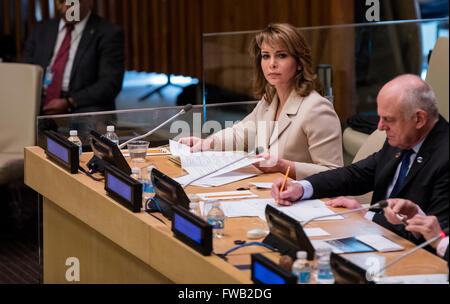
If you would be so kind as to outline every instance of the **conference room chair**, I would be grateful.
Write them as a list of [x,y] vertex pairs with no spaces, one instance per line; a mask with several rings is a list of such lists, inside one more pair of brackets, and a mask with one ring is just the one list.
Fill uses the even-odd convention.
[[[372,154],[380,150],[382,147],[386,139],[386,135],[385,131],[379,131],[378,129],[369,135],[361,146],[353,159],[352,164],[366,158]],[[359,202],[364,206],[370,204],[372,197],[373,191],[359,196],[355,196],[355,199]]]
[[[8,185],[8,189],[19,189],[10,185],[18,184],[23,184],[24,168],[24,147],[29,146],[34,146],[36,138],[36,118],[39,113],[43,72],[40,66],[27,64],[15,63],[0,63],[0,173],[0,186]],[[20,195],[20,193],[12,193],[12,195]]]
[[428,67],[425,81],[432,87],[435,93],[438,104],[439,112],[448,122],[449,118],[449,50],[449,37],[439,37],[431,54]]

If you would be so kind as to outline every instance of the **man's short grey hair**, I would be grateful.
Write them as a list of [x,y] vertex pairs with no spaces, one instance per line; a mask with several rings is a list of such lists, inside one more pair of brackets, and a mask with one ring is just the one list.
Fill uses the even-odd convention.
[[439,112],[437,103],[435,95],[431,87],[425,82],[420,86],[413,87],[405,90],[402,98],[404,106],[404,110],[405,118],[409,119],[413,114],[416,111],[420,109],[426,112],[431,119],[438,118]]

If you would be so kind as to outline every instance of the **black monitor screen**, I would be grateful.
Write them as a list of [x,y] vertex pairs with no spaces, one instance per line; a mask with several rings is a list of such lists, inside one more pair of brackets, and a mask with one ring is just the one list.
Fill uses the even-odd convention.
[[98,160],[91,159],[87,166],[91,169],[95,168],[97,170],[103,173],[104,171],[104,164],[101,164],[102,161],[106,162],[110,165],[114,166],[125,174],[130,176],[131,172],[131,169],[121,152],[118,146],[111,141],[105,137],[94,131],[90,131],[90,144],[95,156]]

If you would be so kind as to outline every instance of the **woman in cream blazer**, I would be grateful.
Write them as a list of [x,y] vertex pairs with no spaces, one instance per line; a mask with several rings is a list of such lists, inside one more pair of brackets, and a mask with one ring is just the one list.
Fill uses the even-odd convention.
[[290,177],[298,180],[319,172],[343,166],[341,125],[331,103],[317,92],[321,87],[313,72],[309,47],[301,34],[292,26],[288,24],[271,24],[256,36],[250,49],[254,59],[255,73],[254,85],[255,96],[261,99],[253,111],[240,122],[205,139],[193,137],[183,138],[178,141],[191,146],[193,152],[210,149],[227,150],[244,150],[251,151],[257,147],[264,147],[264,156],[266,160],[255,165],[264,172],[284,172],[290,167]]

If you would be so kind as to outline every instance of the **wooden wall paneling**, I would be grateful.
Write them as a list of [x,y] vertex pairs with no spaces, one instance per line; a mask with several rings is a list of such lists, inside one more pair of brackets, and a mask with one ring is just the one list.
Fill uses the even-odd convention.
[[17,59],[21,61],[22,45],[23,44],[22,37],[23,24],[22,21],[22,10],[21,1],[19,0],[14,0],[14,23],[15,35],[14,33],[16,45],[16,50],[18,51],[17,55]]
[[186,53],[185,51],[186,59],[186,67],[188,74],[186,75],[196,78],[202,78],[202,20],[201,16],[202,8],[202,0],[190,0],[186,8],[187,12],[187,16],[185,28],[186,42]]
[[160,1],[156,0],[151,0],[149,4],[149,33],[147,39],[148,48],[148,52],[147,56],[149,59],[149,66],[148,71],[158,71],[155,69],[158,61],[162,61],[162,54],[161,50],[162,44],[162,40],[160,18],[156,17],[160,15]]
[[297,27],[303,27],[308,25],[309,24],[310,9],[310,5],[311,1],[307,0],[309,1],[292,1],[291,6],[289,21],[291,24]]
[[2,4],[3,12],[4,15],[2,16],[3,20],[3,28],[4,34],[9,35],[11,34],[11,21],[10,12],[11,8],[10,4],[10,0],[4,0]]
[[179,7],[177,11],[177,15],[179,16],[178,29],[178,33],[177,38],[179,46],[177,50],[176,58],[179,63],[178,69],[174,69],[177,75],[189,75],[190,73],[188,69],[187,63],[191,55],[187,51],[187,39],[188,35],[195,34],[187,32],[188,28],[187,26],[188,22],[189,11],[186,9],[189,5],[186,0],[179,0]]
[[149,58],[150,50],[150,44],[152,43],[150,40],[150,20],[149,0],[140,0],[141,6],[138,13],[140,22],[139,23],[140,28],[139,33],[139,38],[141,46],[140,50],[141,60],[141,69],[146,70],[150,70],[150,62]]
[[120,0],[121,18],[121,26],[124,32],[125,56],[125,65],[127,70],[135,70],[134,63],[132,49],[131,50],[132,42],[132,31],[130,23],[129,5],[129,0]]
[[180,0],[167,0],[167,21],[168,29],[170,29],[167,34],[167,43],[168,65],[168,74],[176,73],[176,69],[178,69],[177,63],[178,63],[177,53],[179,52],[179,42],[177,38],[180,36],[179,29],[177,26],[180,20],[178,18],[178,9],[177,5]]
[[131,30],[130,31],[132,35],[131,39],[132,43],[132,48],[133,66],[135,70],[141,70],[140,52],[142,44],[141,45],[141,40],[139,35],[141,31],[140,24],[140,19],[139,6],[142,5],[142,0],[128,0],[131,4],[130,12],[131,20],[130,26]]
[[168,7],[168,0],[161,0],[161,4],[159,8],[159,12],[158,19],[159,22],[158,27],[161,33],[159,41],[154,42],[161,45],[161,49],[160,58],[155,58],[155,64],[155,72],[162,73],[169,73],[169,62],[170,54],[169,35],[170,31],[169,29],[168,10],[167,5]]

